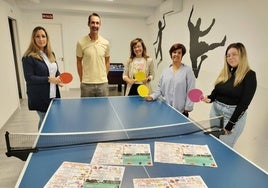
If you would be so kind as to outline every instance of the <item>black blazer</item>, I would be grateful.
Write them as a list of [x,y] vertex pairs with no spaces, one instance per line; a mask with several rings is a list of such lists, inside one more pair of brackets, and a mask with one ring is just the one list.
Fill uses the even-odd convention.
[[[29,56],[27,56],[22,58],[23,67],[24,75],[26,82],[27,90],[28,102],[28,106],[29,110],[35,110],[45,112],[47,111],[50,101],[51,101],[50,96],[50,83],[48,82],[49,72],[48,68],[45,62],[45,61]],[[60,98],[60,94],[58,85],[56,85],[56,98]],[[57,69],[56,76],[57,76],[61,73]]]

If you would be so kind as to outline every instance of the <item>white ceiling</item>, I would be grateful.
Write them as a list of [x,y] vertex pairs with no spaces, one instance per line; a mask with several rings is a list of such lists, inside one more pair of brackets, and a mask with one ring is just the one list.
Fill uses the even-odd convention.
[[153,14],[155,10],[161,3],[166,0],[4,0],[7,2],[15,4],[23,11],[30,11],[28,10],[34,11],[50,13],[56,12],[73,13],[87,14],[91,12],[95,12],[101,15],[121,16],[132,17],[138,17],[145,18]]

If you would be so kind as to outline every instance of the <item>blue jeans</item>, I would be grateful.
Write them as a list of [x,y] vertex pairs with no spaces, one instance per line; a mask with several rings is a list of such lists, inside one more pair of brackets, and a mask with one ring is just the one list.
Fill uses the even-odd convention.
[[[247,113],[245,112],[238,120],[231,131],[231,133],[227,135],[222,135],[218,138],[222,141],[228,145],[228,146],[233,147],[238,139],[238,138],[242,133],[244,129],[246,121]],[[223,128],[227,124],[236,108],[236,106],[234,105],[227,105],[217,101],[213,102],[210,113],[210,118],[212,118],[218,116],[223,116]]]
[[37,111],[38,114],[40,119],[39,118],[38,129],[39,131],[41,126],[46,113],[46,112]]

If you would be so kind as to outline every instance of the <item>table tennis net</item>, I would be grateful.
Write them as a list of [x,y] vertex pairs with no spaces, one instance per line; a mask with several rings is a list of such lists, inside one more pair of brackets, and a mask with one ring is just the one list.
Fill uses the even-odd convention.
[[208,133],[213,129],[219,130],[222,128],[223,118],[221,117],[217,117],[209,119],[198,121],[194,121],[183,123],[164,125],[131,129],[115,130],[104,131],[84,132],[51,133],[14,133],[6,132],[5,137],[7,150],[6,155],[10,157],[10,156],[14,156],[19,158],[23,160],[26,160],[29,153],[61,147],[83,145],[90,144],[94,144],[102,142],[114,142],[127,141],[144,140],[161,138],[170,137],[181,136],[203,132]]

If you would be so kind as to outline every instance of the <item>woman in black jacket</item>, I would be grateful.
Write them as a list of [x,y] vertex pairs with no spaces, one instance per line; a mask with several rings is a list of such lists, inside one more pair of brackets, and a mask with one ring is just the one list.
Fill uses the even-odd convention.
[[38,26],[33,30],[30,44],[28,48],[24,54],[22,59],[24,75],[26,82],[28,101],[28,106],[29,110],[36,110],[40,118],[38,126],[38,130],[39,130],[51,100],[54,98],[60,98],[60,94],[59,90],[58,85],[62,86],[62,83],[59,77],[60,74],[56,60],[51,48],[49,37],[46,31],[43,27]]
[[250,69],[248,62],[246,50],[242,43],[233,43],[228,46],[225,53],[225,60],[224,66],[217,79],[216,78],[215,87],[211,94],[203,99],[204,102],[209,103],[213,102],[211,110],[210,117],[212,118],[216,116],[223,116],[224,122],[224,135],[219,136],[220,140],[221,140],[231,147],[233,147],[236,142],[238,138],[241,134],[245,126],[246,120],[246,111],[255,93],[257,85],[256,74],[253,70]]

